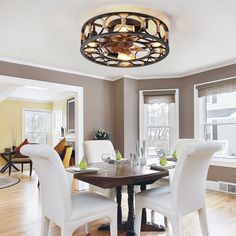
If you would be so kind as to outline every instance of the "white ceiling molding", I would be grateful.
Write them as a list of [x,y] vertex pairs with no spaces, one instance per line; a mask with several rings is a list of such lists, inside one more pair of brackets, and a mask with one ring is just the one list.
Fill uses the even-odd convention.
[[13,59],[0,57],[0,61],[6,62],[13,63],[21,65],[31,66],[33,67],[45,69],[55,71],[71,74],[79,75],[81,76],[85,76],[93,78],[107,80],[111,81],[112,79],[99,76],[98,76],[91,74],[84,73],[76,71],[69,70],[45,65],[23,61],[17,59]]
[[18,86],[14,85],[2,84],[0,84],[0,101],[3,101],[7,98],[16,90]]
[[47,103],[45,104],[49,103],[52,103],[52,101],[42,101],[35,99],[31,99],[17,98],[6,98],[5,101],[13,101],[26,102],[30,102],[43,104]]

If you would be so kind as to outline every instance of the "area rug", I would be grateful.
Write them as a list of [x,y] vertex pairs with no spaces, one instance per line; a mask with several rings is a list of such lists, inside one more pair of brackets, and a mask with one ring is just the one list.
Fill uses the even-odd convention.
[[13,177],[4,176],[0,176],[0,189],[6,188],[14,185],[20,182],[20,179]]

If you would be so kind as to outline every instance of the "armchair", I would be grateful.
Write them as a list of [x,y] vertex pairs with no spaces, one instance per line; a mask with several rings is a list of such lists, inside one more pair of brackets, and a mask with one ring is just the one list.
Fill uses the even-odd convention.
[[[29,164],[30,166],[30,175],[31,177],[32,173],[33,164],[31,160],[28,156],[25,156],[21,154],[17,154],[14,150],[10,156],[9,161],[10,162],[13,164],[21,164],[21,173],[23,173],[24,168],[24,164]],[[9,177],[11,174],[12,165],[10,163],[9,168]]]

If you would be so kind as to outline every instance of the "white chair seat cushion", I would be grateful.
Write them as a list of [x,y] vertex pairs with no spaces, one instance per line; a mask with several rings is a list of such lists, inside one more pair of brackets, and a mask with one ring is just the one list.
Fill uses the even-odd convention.
[[[171,188],[168,186],[164,186],[162,187],[154,188],[147,190],[141,192],[136,194],[135,197],[136,204],[138,204],[144,208],[147,208],[155,210],[161,213],[166,216],[169,216],[172,211],[171,200]],[[158,201],[158,205],[157,203]]]
[[77,193],[72,195],[72,216],[71,220],[80,218],[89,217],[96,214],[103,213],[106,211],[110,211],[118,206],[115,202],[100,194],[89,192],[80,192],[82,193]]

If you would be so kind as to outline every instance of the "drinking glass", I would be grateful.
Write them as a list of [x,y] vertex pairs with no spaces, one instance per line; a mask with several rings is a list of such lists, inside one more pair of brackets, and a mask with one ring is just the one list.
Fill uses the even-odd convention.
[[106,153],[105,153],[101,155],[102,161],[105,162],[105,172],[109,171],[108,170],[108,165],[109,161],[112,159],[112,154]]

